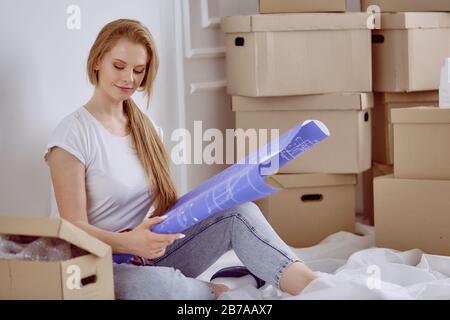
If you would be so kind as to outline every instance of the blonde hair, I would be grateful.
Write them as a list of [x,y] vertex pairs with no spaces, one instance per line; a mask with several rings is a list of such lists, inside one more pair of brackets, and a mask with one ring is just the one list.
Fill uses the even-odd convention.
[[[124,101],[124,111],[127,115],[129,119],[132,137],[137,155],[145,171],[150,194],[154,207],[153,216],[157,216],[162,214],[175,204],[177,197],[177,191],[170,175],[168,156],[163,144],[155,128],[149,119],[139,108],[131,98]],[[146,48],[149,59],[146,65],[144,79],[138,88],[143,90],[147,98],[147,111],[149,107],[149,104],[153,89],[153,84],[158,70],[159,62],[154,40],[149,30],[139,21],[127,19],[119,19],[109,23],[102,28],[95,41],[90,51],[87,63],[87,73],[90,81],[94,86],[98,86],[98,74],[95,67],[103,58],[115,45],[119,40],[124,38],[134,43],[143,45]]]

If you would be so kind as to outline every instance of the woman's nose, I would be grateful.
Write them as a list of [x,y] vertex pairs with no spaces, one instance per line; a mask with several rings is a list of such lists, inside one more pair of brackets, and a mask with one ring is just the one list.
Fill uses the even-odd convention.
[[126,72],[126,75],[124,80],[125,80],[131,84],[135,83],[134,82],[134,77],[133,70]]

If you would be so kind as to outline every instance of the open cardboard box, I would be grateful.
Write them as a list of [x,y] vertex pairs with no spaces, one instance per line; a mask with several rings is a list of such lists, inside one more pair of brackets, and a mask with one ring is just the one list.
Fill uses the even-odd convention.
[[64,261],[46,261],[7,259],[0,259],[0,299],[37,299],[41,300],[48,299],[54,300],[65,299],[114,299],[113,273],[112,262],[112,252],[111,247],[65,220],[58,218],[0,215],[0,234],[5,235],[36,236],[62,239],[73,245],[86,251],[86,254]]

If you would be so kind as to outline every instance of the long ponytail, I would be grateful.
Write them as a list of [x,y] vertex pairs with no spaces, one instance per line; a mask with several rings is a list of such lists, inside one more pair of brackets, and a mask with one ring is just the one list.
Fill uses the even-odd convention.
[[149,188],[156,203],[153,215],[160,215],[169,209],[175,202],[177,198],[176,188],[171,178],[168,164],[169,162],[167,153],[159,136],[154,126],[148,118],[139,108],[131,98],[124,102],[124,109],[130,121],[131,132],[138,157],[147,174]]

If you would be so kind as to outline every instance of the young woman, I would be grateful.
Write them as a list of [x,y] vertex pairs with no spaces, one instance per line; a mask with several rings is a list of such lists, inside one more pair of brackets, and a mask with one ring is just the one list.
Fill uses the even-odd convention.
[[[90,81],[95,88],[92,98],[83,106],[64,118],[53,132],[47,145],[45,159],[50,167],[55,203],[59,215],[112,247],[113,253],[130,253],[141,258],[131,263],[113,265],[116,299],[213,299],[229,289],[225,284],[206,282],[196,279],[224,253],[232,249],[256,279],[265,281],[290,294],[299,294],[316,275],[302,263],[271,227],[255,204],[250,202],[216,214],[179,234],[162,235],[151,232],[150,227],[162,221],[161,215],[174,205],[177,199],[177,192],[170,176],[168,157],[154,123],[136,106],[131,97],[136,90],[143,90],[150,100],[158,66],[158,57],[154,41],[148,29],[136,20],[120,19],[109,23],[101,30],[90,51],[87,63],[87,71]],[[150,218],[146,218],[151,207],[155,208]]]

